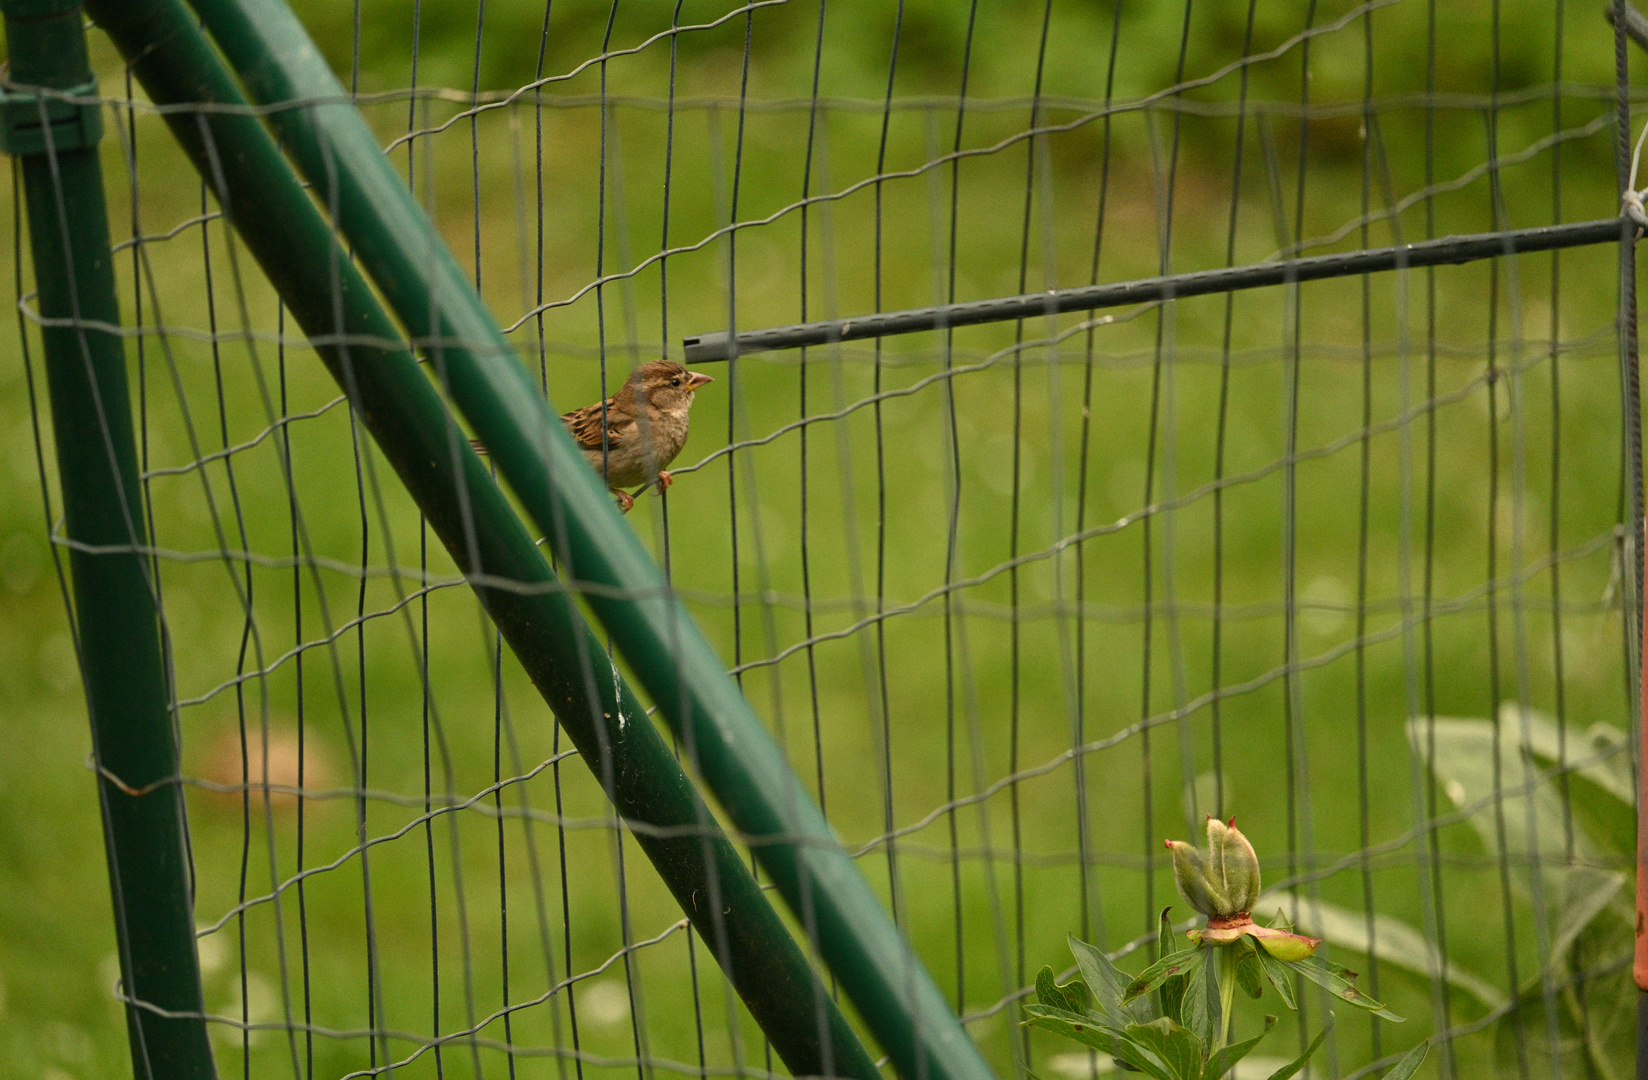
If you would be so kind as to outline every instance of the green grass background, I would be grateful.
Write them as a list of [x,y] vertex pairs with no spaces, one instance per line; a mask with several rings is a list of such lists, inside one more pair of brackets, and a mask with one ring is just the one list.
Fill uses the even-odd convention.
[[[1083,332],[1076,316],[1003,325],[824,350],[743,358],[701,394],[677,486],[630,514],[743,683],[852,850],[900,827],[859,859],[936,977],[1003,1076],[1023,1051],[1007,996],[1043,965],[1068,966],[1067,931],[1121,948],[1176,899],[1159,845],[1213,811],[1237,815],[1275,880],[1314,868],[1321,898],[1424,925],[1415,830],[1425,792],[1402,731],[1411,714],[1485,716],[1510,697],[1581,724],[1630,722],[1615,525],[1622,519],[1614,250],[1598,249],[1182,301]],[[1304,236],[1316,252],[1613,214],[1612,33],[1591,5],[1439,4],[1432,55],[1425,4],[1258,3],[1251,53],[1277,50],[1310,24],[1324,31],[1300,43],[1183,94],[1076,125],[1105,100],[1112,26],[1120,28],[1112,99],[1133,103],[1240,58],[1246,11],[1234,6],[1123,5],[1054,2],[1041,83],[1057,134],[923,169],[951,147],[990,148],[1025,131],[1037,73],[1042,5],[981,2],[970,40],[965,4],[829,4],[815,125],[809,116],[818,5],[769,6],[545,85],[543,97],[459,118],[462,94],[512,90],[668,28],[668,6],[557,1],[550,10],[510,1],[473,4],[423,4],[402,1],[308,2],[298,9],[387,144],[415,124],[442,128],[392,152],[558,407],[574,408],[690,333],[888,309],[1087,283],[1102,204],[1101,282],[1262,260]],[[156,115],[113,110],[104,158],[116,238],[161,237],[117,257],[131,345],[157,545],[208,557],[161,561],[187,776],[237,784],[242,744],[307,742],[309,787],[347,789],[364,739],[371,836],[413,824],[426,786],[466,797],[557,752],[552,719],[508,655],[495,681],[491,637],[442,552],[429,550],[427,609],[415,598],[421,538],[416,510],[369,447],[359,460],[338,391],[299,340],[276,346],[276,300],[245,253],[233,249]],[[128,1066],[83,706],[42,510],[30,391],[17,334],[0,357],[0,1057],[18,1077],[120,1076]],[[424,1036],[458,1030],[503,1004],[501,891],[507,898],[511,1002],[668,931],[680,915],[635,848],[617,841],[598,789],[576,757],[510,790],[566,826],[465,810],[369,851],[383,1027]],[[214,1031],[220,1074],[337,1076],[369,1065],[363,878],[358,854],[201,939],[209,1010],[266,1024],[303,1020],[350,1036]],[[758,1032],[727,999],[710,957],[678,929],[576,985],[584,1074],[635,1075],[635,1053],[718,1070],[768,1067]],[[202,927],[296,872],[297,812],[193,785],[187,794]],[[1465,824],[1442,828],[1444,925],[1452,959],[1501,986],[1538,968],[1533,922]],[[1406,1026],[1345,1016],[1317,1067],[1341,1075],[1432,1033],[1439,1015],[1425,981],[1389,966],[1366,973]],[[569,1060],[450,1045],[423,1054],[400,1075],[575,1075]],[[324,797],[304,806],[304,866],[328,865],[356,842],[350,800]],[[288,501],[259,379],[285,415],[303,529],[326,568],[295,572]],[[511,1015],[508,1037],[524,1048],[572,1045],[566,993]],[[1292,484],[1298,673],[1287,680],[1284,501]],[[1503,1026],[1458,1041],[1456,1067],[1474,1076],[1505,1050]],[[1111,740],[1082,758],[1090,863],[1081,873],[1073,741]],[[900,41],[881,171],[918,171],[875,186],[894,24]],[[103,94],[127,93],[119,60],[93,30]],[[868,406],[873,391],[914,386],[949,364],[986,366]],[[1037,1036],[1028,1063],[1045,1078],[1071,1066]],[[685,3],[681,23],[711,23],[730,6]],[[1546,1018],[1534,1011],[1524,1033],[1540,1068]],[[584,292],[659,252],[667,244],[697,246]],[[969,40],[968,107],[958,137],[956,99]],[[842,409],[729,456],[716,451]],[[1222,583],[1218,676],[1214,671],[1214,573]],[[705,239],[731,217],[749,223],[732,242]],[[1451,1020],[1468,1024],[1482,1007],[1456,994]],[[879,579],[891,617],[867,627]],[[856,188],[800,213],[797,199]],[[253,634],[231,581],[253,596]],[[1297,1045],[1286,1024],[1267,1050]],[[1436,614],[1418,618],[1427,579]]]

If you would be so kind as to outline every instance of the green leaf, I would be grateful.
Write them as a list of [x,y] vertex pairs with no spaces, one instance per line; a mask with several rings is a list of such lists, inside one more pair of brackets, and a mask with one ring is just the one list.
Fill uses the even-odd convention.
[[1395,1067],[1385,1074],[1383,1080],[1408,1080],[1417,1069],[1427,1055],[1429,1047],[1429,1041],[1425,1040],[1413,1048]]
[[1187,971],[1200,960],[1199,949],[1185,952],[1168,953],[1134,979],[1127,985],[1123,999],[1124,1004],[1152,991],[1172,976]]
[[1068,1008],[1068,1004],[1062,992],[1057,989],[1052,968],[1045,965],[1037,975],[1036,984],[1037,999],[1040,1005],[1058,1008]]
[[[1028,1005],[1024,1010],[1030,1018],[1026,1023],[1031,1026],[1054,1032],[1103,1052],[1136,1071],[1145,1073],[1155,1080],[1182,1080],[1147,1049],[1138,1045],[1127,1032],[1097,1023],[1091,1018],[1040,1005]],[[1128,1031],[1139,1026],[1133,1024]]]
[[1326,1036],[1333,1028],[1335,1019],[1334,1014],[1330,1012],[1324,1025],[1302,1054],[1287,1065],[1271,1074],[1268,1080],[1288,1080],[1302,1069],[1307,1061],[1320,1046]]
[[1057,984],[1052,968],[1048,966],[1043,968],[1037,977],[1036,985],[1037,995],[1041,1004],[1067,1010],[1079,1014],[1084,1014],[1088,1011],[1086,988],[1079,978],[1061,986]]
[[1204,1042],[1207,1047],[1214,1047],[1223,1041],[1226,1017],[1224,1017],[1219,984],[1219,965],[1222,961],[1223,954],[1217,950],[1203,950],[1206,957],[1201,980],[1206,998],[1209,1024]]
[[[1550,965],[1553,970],[1562,970],[1567,964],[1568,956],[1583,933],[1611,907],[1627,880],[1625,874],[1596,867],[1575,865],[1560,877],[1564,892],[1556,898],[1559,908],[1553,940]],[[1622,914],[1631,916],[1630,900],[1626,896]],[[1631,919],[1624,919],[1622,929],[1629,930]]]
[[1203,1044],[1190,1030],[1164,1017],[1143,1025],[1130,1025],[1124,1032],[1130,1041],[1154,1055],[1177,1080],[1201,1080],[1204,1058]]
[[[1475,997],[1489,1010],[1502,1008],[1508,1002],[1505,994],[1483,979],[1451,962],[1444,965],[1439,952],[1420,932],[1401,920],[1385,915],[1373,915],[1373,937],[1369,937],[1368,919],[1365,915],[1323,901],[1308,901],[1300,905],[1300,928],[1334,944],[1375,957],[1382,963],[1394,964],[1428,979],[1438,969],[1448,982]],[[1608,897],[1604,896],[1601,903],[1606,904]]]
[[1047,1027],[1043,1020],[1064,1022],[1074,1026],[1089,1028],[1096,1027],[1114,1033],[1123,1029],[1107,1018],[1099,1014],[1081,1013],[1058,1007],[1036,1004],[1028,1004],[1023,1007],[1030,1026]]
[[1200,950],[1206,959],[1201,968],[1190,973],[1180,1008],[1183,1025],[1191,1030],[1206,1045],[1213,1045],[1221,1028],[1221,1010],[1215,966],[1217,954],[1215,949]]
[[1092,1005],[1121,1025],[1130,1022],[1146,1022],[1150,1019],[1144,1003],[1137,1003],[1130,1007],[1122,1004],[1128,979],[1115,967],[1102,950],[1069,935],[1068,943],[1092,999]]
[[1338,965],[1322,960],[1319,956],[1290,965],[1303,976],[1350,1004],[1363,1008],[1384,1019],[1394,1022],[1404,1022],[1405,1018],[1386,1010],[1382,1004],[1359,991],[1354,984],[1356,974]]
[[1514,702],[1503,702],[1498,713],[1501,730],[1511,735],[1531,752],[1554,763],[1562,762],[1629,807],[1635,803],[1635,789],[1631,775],[1631,756],[1625,731],[1606,724],[1595,724],[1583,733],[1571,724],[1564,740],[1554,719],[1530,709],[1525,712]]
[[1238,946],[1238,958],[1236,964],[1236,975],[1238,983],[1252,999],[1260,999],[1263,993],[1262,976],[1263,969],[1256,955],[1256,950],[1251,941],[1244,939]]
[[1219,1050],[1209,1058],[1203,1071],[1202,1080],[1219,1080],[1256,1046],[1271,1030],[1277,1021],[1277,1017],[1268,1015],[1264,1019],[1264,1029],[1260,1034],[1246,1040],[1229,1045]]
[[[1491,857],[1510,863],[1512,886],[1525,901],[1543,891],[1544,897],[1562,897],[1562,921],[1572,927],[1584,914],[1596,919],[1600,911],[1585,911],[1585,900],[1595,895],[1590,882],[1574,881],[1576,867],[1606,866],[1605,850],[1629,851],[1632,843],[1628,741],[1622,732],[1600,724],[1584,734],[1571,726],[1564,740],[1553,723],[1512,703],[1496,720],[1418,717],[1408,725],[1410,739],[1456,806],[1468,812],[1468,820]],[[1561,757],[1573,773],[1561,787],[1542,773],[1541,759],[1556,761]],[[1624,923],[1633,921],[1629,903],[1617,905]],[[1567,858],[1553,859],[1540,853],[1567,852]],[[1561,931],[1553,926],[1551,938],[1561,940]],[[1567,901],[1579,901],[1571,913]],[[1598,798],[1581,798],[1593,790]]]
[[[1159,993],[1161,1009],[1160,1014],[1182,1024],[1186,1023],[1184,1016],[1185,1002],[1189,976],[1183,972],[1169,977],[1162,982]],[[1149,1016],[1138,1022],[1147,1023],[1154,1019],[1154,1016]]]
[[1099,1014],[1082,1014],[1043,1005],[1025,1005],[1024,1010],[1026,1016],[1025,1025],[1053,1031],[1081,1042],[1112,1052],[1094,1042],[1089,1033],[1096,1031],[1109,1038],[1120,1037],[1124,1029]]
[[1294,988],[1292,966],[1281,962],[1262,950],[1257,950],[1257,957],[1265,974],[1282,998],[1285,1005],[1292,1011],[1299,1011]]

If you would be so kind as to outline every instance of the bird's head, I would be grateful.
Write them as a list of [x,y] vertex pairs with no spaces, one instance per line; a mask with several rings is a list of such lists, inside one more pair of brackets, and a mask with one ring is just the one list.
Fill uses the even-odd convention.
[[669,412],[684,412],[691,407],[696,389],[714,380],[709,375],[691,372],[676,362],[660,360],[642,364],[630,375],[629,384],[656,408]]

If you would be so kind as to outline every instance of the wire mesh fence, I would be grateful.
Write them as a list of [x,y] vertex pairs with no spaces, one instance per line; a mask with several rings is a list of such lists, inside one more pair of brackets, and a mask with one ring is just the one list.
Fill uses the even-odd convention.
[[[1435,1075],[1625,1076],[1634,1046],[1629,968],[1638,645],[1630,370],[1621,364],[1617,249],[1604,245],[1507,257],[747,355],[709,366],[671,488],[639,497],[630,517],[1000,1075],[1085,1078],[1110,1064],[1033,1037],[1017,1022],[1039,967],[1068,967],[1067,932],[1140,966],[1174,888],[1162,841],[1235,814],[1264,859],[1266,911],[1282,908],[1407,1022],[1341,1016],[1313,1070],[1360,1077],[1430,1036]],[[682,338],[1606,217],[1616,212],[1620,118],[1613,29],[1592,10],[1515,0],[1481,10],[1399,2],[1198,5],[703,3],[450,6],[363,0],[299,8],[394,161],[555,405],[566,410],[613,394],[641,361],[682,357]],[[469,590],[115,54],[94,32],[122,307],[183,784],[205,1000],[221,1075],[762,1075],[783,1069]],[[14,700],[49,704],[73,693],[73,650],[46,567],[64,548],[13,173],[19,329],[1,401],[11,435],[4,570],[18,612],[5,647],[38,660]],[[124,1059],[102,938],[63,945],[92,986],[27,996],[19,984],[34,945],[3,944],[12,1011],[77,1015],[76,1025],[0,1034],[15,1059],[71,1072]],[[44,919],[103,920],[101,869],[62,871],[48,853],[79,834],[35,821],[27,801],[4,813],[46,839],[17,881],[67,874],[87,895]],[[1303,996],[1298,1048],[1328,1002]]]

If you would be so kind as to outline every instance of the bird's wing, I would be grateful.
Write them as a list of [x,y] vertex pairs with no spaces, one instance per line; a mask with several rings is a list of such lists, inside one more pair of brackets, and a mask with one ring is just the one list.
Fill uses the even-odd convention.
[[[602,444],[602,433],[603,403],[597,403],[563,415],[561,419],[581,449],[600,451]],[[634,425],[633,417],[620,415],[616,410],[613,400],[609,398],[605,403],[607,442],[609,447],[623,438]],[[484,455],[489,451],[480,439],[470,439],[470,443],[476,452]]]
[[599,451],[602,446],[603,405],[605,406],[606,440],[609,447],[626,437],[634,424],[634,417],[620,414],[612,398],[563,415],[562,420],[580,447],[587,450]]

